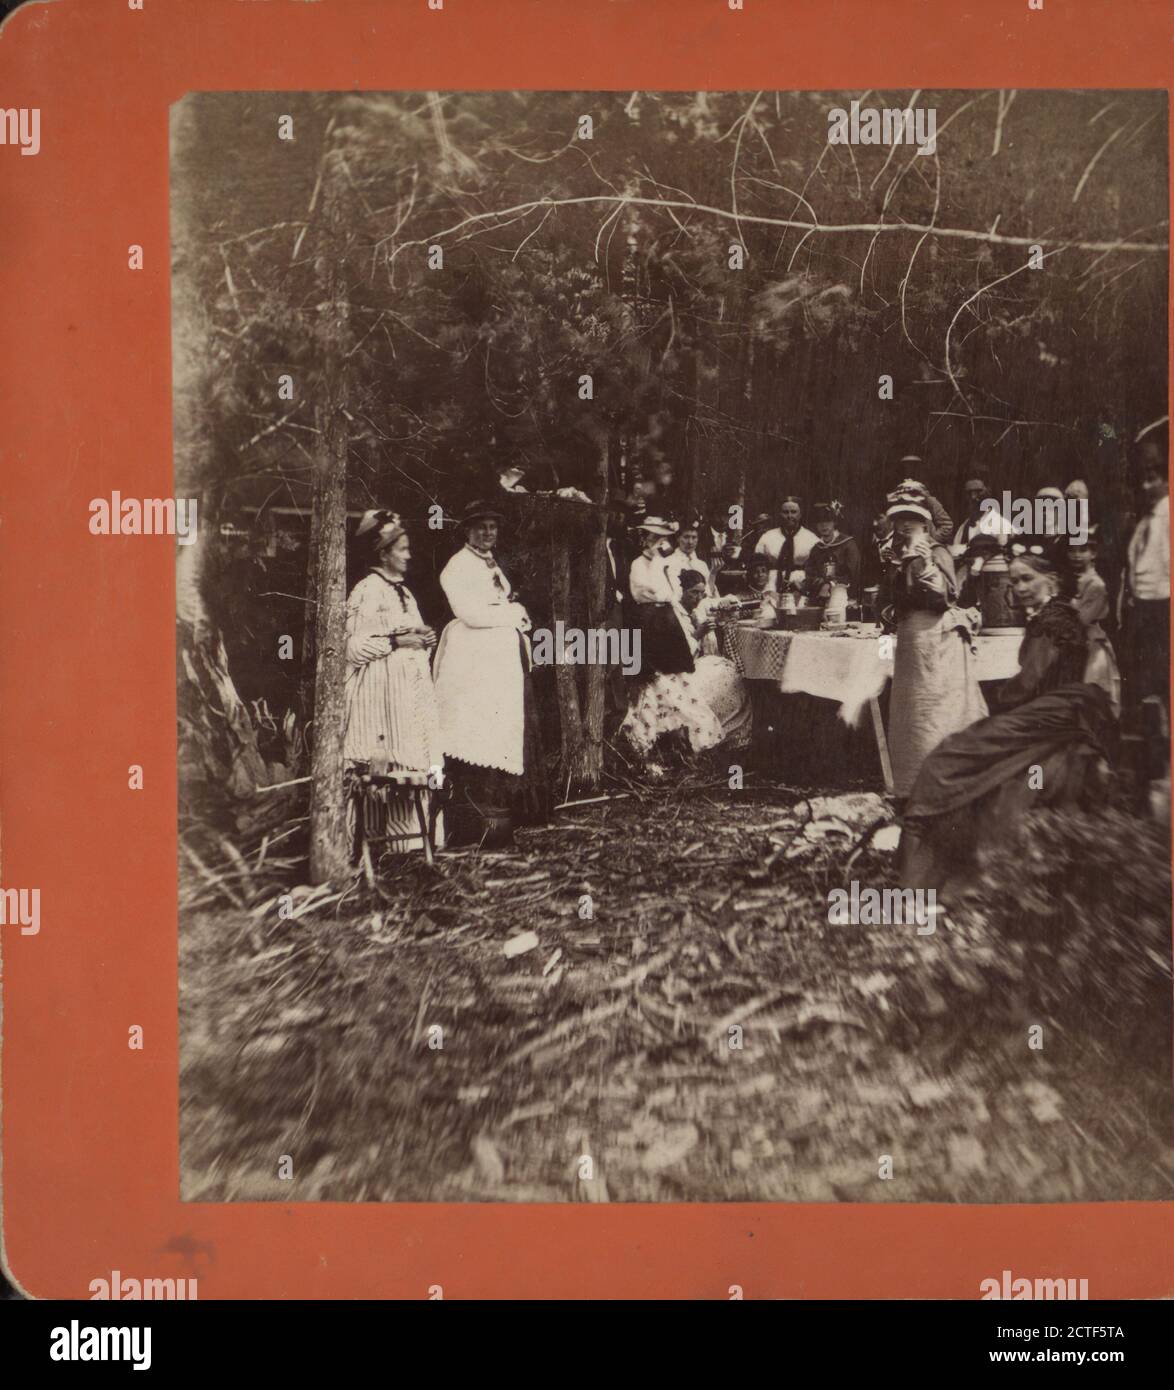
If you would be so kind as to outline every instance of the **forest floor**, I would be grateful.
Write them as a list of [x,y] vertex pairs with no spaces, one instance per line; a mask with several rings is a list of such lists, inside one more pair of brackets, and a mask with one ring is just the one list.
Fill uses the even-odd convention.
[[[967,912],[929,936],[910,926],[830,926],[829,889],[891,883],[893,831],[882,798],[869,791],[825,797],[775,785],[731,793],[723,781],[690,774],[557,814],[550,826],[519,832],[514,852],[448,851],[428,870],[419,855],[385,857],[377,895],[360,881],[342,898],[297,887],[299,860],[239,854],[214,871],[205,848],[180,918],[182,1196],[187,1200],[476,1201],[848,1201],[1003,1202],[1174,1198],[1168,916],[1164,948],[1139,941],[1142,1030],[1119,1032],[1120,999],[1089,1007],[1098,976],[1041,1006],[1031,973],[1048,962],[998,920]],[[294,918],[279,916],[280,893],[291,892]]]

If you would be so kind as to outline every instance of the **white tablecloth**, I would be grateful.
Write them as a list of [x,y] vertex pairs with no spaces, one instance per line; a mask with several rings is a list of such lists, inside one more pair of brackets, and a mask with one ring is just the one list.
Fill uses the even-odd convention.
[[[835,635],[824,632],[798,632],[758,628],[753,622],[722,627],[724,649],[744,678],[772,680],[783,693],[803,692],[838,702],[840,717],[854,726],[868,700],[879,695],[894,671],[892,655],[882,656],[879,628],[855,629],[856,635]],[[1017,672],[1022,633],[987,635],[977,636],[977,678],[981,681],[1005,680]],[[891,636],[891,643],[894,653],[897,639]]]

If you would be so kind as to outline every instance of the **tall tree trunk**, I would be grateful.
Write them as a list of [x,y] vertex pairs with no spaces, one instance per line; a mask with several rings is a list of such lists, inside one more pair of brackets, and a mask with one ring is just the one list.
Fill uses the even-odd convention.
[[199,521],[194,544],[177,546],[176,581],[177,642],[179,661],[178,707],[188,744],[181,772],[181,798],[192,794],[201,775],[218,792],[226,793],[233,811],[241,816],[269,776],[251,717],[236,688],[221,632],[205,600],[208,563],[221,505],[214,421],[207,407],[214,388],[207,315],[196,287],[194,249],[197,243],[191,160],[207,133],[201,128],[199,104],[190,95],[171,108],[171,140],[177,162],[190,176],[173,181],[171,214],[173,283],[172,346],[176,493],[197,498]]
[[316,535],[314,590],[316,598],[314,716],[311,765],[312,785],[310,812],[310,878],[314,884],[339,879],[349,871],[343,779],[345,644],[345,543],[347,452],[346,413],[348,380],[344,346],[349,335],[349,310],[345,280],[345,206],[341,186],[343,177],[336,154],[328,149],[324,155],[322,213],[315,267],[322,293],[319,338],[322,361],[322,387],[316,411],[317,436],[314,500]]
[[692,347],[685,355],[682,390],[686,403],[682,423],[681,474],[676,480],[676,495],[683,518],[689,519],[695,507],[700,461],[700,432],[698,426],[701,410],[699,361],[700,347]]
[[[581,711],[574,666],[560,660],[555,667],[561,739],[560,778],[574,777],[579,766],[583,741]],[[552,621],[556,632],[559,620],[569,626],[571,622],[571,571],[569,542],[557,525],[553,528],[552,543]]]
[[313,717],[316,642],[315,637],[317,602],[317,562],[320,510],[316,503],[316,477],[312,499],[307,555],[300,678],[299,683],[299,699],[303,728],[308,727]]
[[[599,787],[603,769],[603,730],[608,669],[605,665],[589,665],[586,670],[585,714],[582,740],[575,769],[577,785],[581,790],[594,791]],[[593,531],[587,557],[586,591],[587,597],[587,627],[598,630],[604,628],[608,608],[607,593],[610,580],[606,548],[606,510],[598,513],[593,523]],[[617,442],[612,435],[599,440],[594,497],[605,510],[608,502],[611,452]]]
[[740,461],[736,469],[723,481],[723,501],[745,507],[747,466],[750,459],[750,471],[753,472],[761,447],[760,405],[754,387],[755,363],[755,342],[753,334],[748,334],[744,341],[742,368],[744,380],[744,393],[742,415],[751,430],[746,437],[746,446],[739,456]]

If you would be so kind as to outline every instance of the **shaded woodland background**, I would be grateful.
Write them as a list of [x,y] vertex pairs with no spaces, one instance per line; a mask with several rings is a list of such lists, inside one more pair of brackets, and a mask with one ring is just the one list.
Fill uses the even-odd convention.
[[[1101,513],[1129,510],[1126,442],[1167,410],[1166,100],[1163,92],[194,93],[172,110],[176,490],[201,498],[201,543],[181,557],[180,618],[204,634],[225,633],[226,655],[197,652],[187,674],[220,699],[235,680],[247,700],[265,699],[260,730],[241,717],[219,765],[242,792],[297,766],[314,707],[340,723],[341,657],[320,636],[341,624],[346,513],[389,504],[409,518],[417,555],[412,581],[429,617],[444,618],[434,577],[453,547],[452,532],[426,529],[430,505],[450,516],[512,464],[526,468],[530,488],[580,487],[601,505],[584,520],[534,512],[514,529],[516,581],[540,616],[603,605],[603,503],[640,493],[664,511],[745,504],[748,518],[788,494],[845,500],[849,529],[864,527],[908,452],[922,455],[929,486],[957,511],[962,479],[975,472],[1016,493],[1085,476]],[[914,147],[829,146],[827,112],[856,98],[864,105],[937,107],[938,153],[919,157]],[[602,690],[583,672],[559,693],[563,759],[581,787],[598,784]],[[281,663],[272,656],[279,634],[294,634],[299,660]],[[1026,269],[1032,242],[1044,248],[1044,269]],[[893,376],[894,399],[879,399],[880,374]],[[593,377],[593,400],[579,399],[581,375]],[[279,397],[280,375],[293,377],[292,400]],[[731,246],[744,248],[744,268],[730,269]],[[319,769],[330,781],[338,750]]]

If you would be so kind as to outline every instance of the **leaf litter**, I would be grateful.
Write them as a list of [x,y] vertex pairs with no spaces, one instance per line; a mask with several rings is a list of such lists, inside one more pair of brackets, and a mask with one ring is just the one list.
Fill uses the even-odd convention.
[[[541,830],[519,832],[516,853],[441,855],[432,870],[411,856],[385,858],[376,886],[328,891],[297,884],[299,840],[282,839],[283,855],[216,854],[212,837],[192,835],[181,938],[182,1140],[184,1197],[202,1200],[428,1200],[527,1201],[774,1200],[1037,1201],[1172,1197],[1168,1038],[1152,1055],[1106,1030],[1093,1032],[1075,988],[1095,965],[1117,1004],[1148,1005],[1158,1037],[1169,988],[1169,936],[1141,929],[1126,972],[1100,965],[1095,954],[1067,961],[1063,943],[1046,958],[1048,989],[1035,989],[1043,946],[993,894],[982,910],[952,914],[949,930],[921,937],[911,928],[829,926],[827,893],[850,876],[877,886],[892,885],[891,816],[875,793],[807,797],[780,787],[772,809],[688,777],[562,813]],[[1049,1039],[1042,1052],[1028,1049],[1025,1008],[1038,1014]],[[577,916],[583,883],[591,884],[593,919]],[[275,1181],[278,1156],[293,1156],[294,1179]],[[893,1156],[893,1179],[878,1178],[878,1160]],[[286,894],[294,915],[277,914]]]

